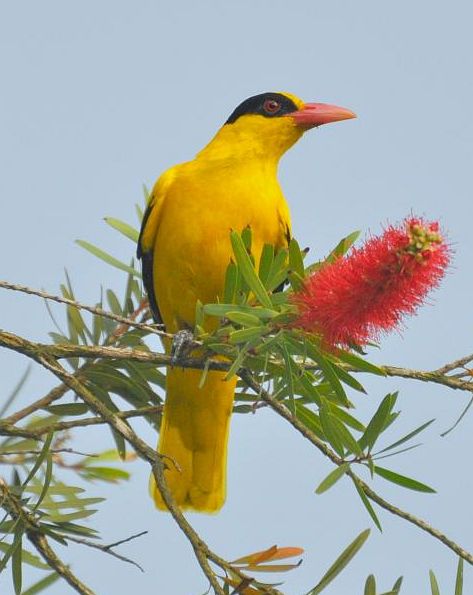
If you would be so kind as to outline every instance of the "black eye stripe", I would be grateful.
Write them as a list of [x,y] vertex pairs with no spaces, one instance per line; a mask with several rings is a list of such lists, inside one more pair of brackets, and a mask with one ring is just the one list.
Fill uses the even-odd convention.
[[[227,120],[225,124],[233,124],[241,115],[253,114],[262,115],[266,117],[278,117],[295,111],[298,109],[295,103],[290,99],[284,95],[279,93],[263,93],[249,98],[242,102],[233,112]],[[273,112],[267,110],[265,107],[271,101],[278,103],[280,107]]]

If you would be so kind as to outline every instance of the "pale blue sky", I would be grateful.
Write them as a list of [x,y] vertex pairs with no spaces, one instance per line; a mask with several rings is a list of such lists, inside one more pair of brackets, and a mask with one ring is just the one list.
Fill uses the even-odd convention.
[[[472,156],[473,52],[471,30],[473,11],[468,0],[386,2],[243,0],[238,2],[86,1],[79,3],[46,0],[0,3],[0,164],[2,278],[55,292],[67,266],[81,302],[95,302],[101,285],[121,290],[123,276],[88,255],[73,243],[77,237],[97,243],[127,261],[134,247],[107,228],[101,218],[110,215],[132,221],[143,183],[150,185],[166,167],[194,156],[242,99],[265,90],[288,90],[306,99],[345,105],[360,114],[358,120],[325,127],[310,133],[283,159],[280,175],[291,208],[295,235],[315,256],[324,254],[344,235],[355,229],[379,231],[382,223],[399,220],[411,212],[442,220],[456,251],[454,267],[427,307],[406,324],[405,332],[388,337],[371,357],[376,361],[429,369],[472,351]],[[189,516],[215,551],[230,558],[275,544],[305,547],[304,565],[284,577],[287,595],[300,595],[314,585],[338,553],[360,531],[371,524],[352,489],[342,482],[325,496],[315,496],[313,490],[331,467],[274,415],[263,410],[254,416],[235,416],[231,436],[227,504],[219,516]],[[438,435],[458,416],[467,396],[439,388],[394,380],[365,379],[370,395],[363,398],[362,415],[369,416],[385,393],[399,388],[403,420],[393,437],[435,416],[438,422],[426,432],[423,448],[389,461],[389,466],[434,485],[440,491],[435,497],[402,491],[378,479],[374,487],[394,502],[422,516],[472,550],[471,414],[446,440]],[[155,511],[147,495],[147,469],[140,462],[133,466],[133,482],[113,490],[95,484],[90,491],[111,496],[98,517],[105,541],[111,541],[148,528],[149,535],[122,549],[145,566],[145,574],[105,556],[75,548],[60,552],[82,579],[101,595],[135,592],[168,595],[200,595],[207,587],[187,544],[170,517]],[[327,594],[361,593],[366,575],[374,571],[384,591],[403,573],[406,595],[428,593],[428,568],[435,568],[445,592],[452,592],[456,557],[419,531],[381,512],[384,534],[374,533],[350,568],[327,590]],[[43,341],[52,327],[41,301],[1,291],[0,327]],[[13,386],[27,363],[19,356],[1,352],[0,365],[4,394]],[[36,369],[23,394],[25,400],[44,394],[52,380]],[[101,433],[87,430],[87,448],[102,448]],[[465,593],[472,589],[473,579],[467,568]],[[68,588],[61,583],[49,592],[63,594]],[[151,431],[143,428],[143,437],[154,442]]]

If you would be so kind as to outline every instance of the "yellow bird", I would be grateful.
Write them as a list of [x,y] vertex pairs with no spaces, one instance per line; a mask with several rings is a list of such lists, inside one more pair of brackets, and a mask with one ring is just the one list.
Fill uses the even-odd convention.
[[[193,160],[171,167],[156,182],[143,220],[138,246],[138,257],[142,259],[143,278],[155,322],[164,323],[167,332],[180,335],[194,328],[196,300],[206,303],[217,303],[222,295],[225,272],[232,256],[229,234],[231,230],[241,231],[248,226],[252,229],[252,251],[257,265],[264,244],[271,244],[278,248],[287,246],[291,236],[290,213],[277,179],[277,169],[280,158],[308,129],[324,124],[352,118],[356,115],[347,109],[321,103],[305,103],[291,94],[273,92],[250,97],[237,107],[207,146]],[[236,380],[224,381],[224,373],[210,372],[200,389],[201,371],[175,367],[167,370],[165,400],[158,450],[178,464],[167,463],[166,480],[179,508],[209,513],[218,511],[225,501],[227,445]],[[153,479],[151,489],[157,508],[167,510]],[[166,352],[171,352],[171,343],[165,343]],[[211,329],[211,321],[206,321],[206,328]]]

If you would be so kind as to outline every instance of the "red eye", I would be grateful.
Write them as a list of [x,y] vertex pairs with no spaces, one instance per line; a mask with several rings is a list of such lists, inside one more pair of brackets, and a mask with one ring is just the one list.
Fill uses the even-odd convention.
[[263,108],[267,114],[274,114],[280,110],[281,106],[281,104],[277,101],[273,99],[266,99],[263,105]]

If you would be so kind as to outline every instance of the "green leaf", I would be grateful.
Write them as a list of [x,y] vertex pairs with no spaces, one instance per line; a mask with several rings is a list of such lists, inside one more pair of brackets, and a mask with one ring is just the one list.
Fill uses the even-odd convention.
[[330,415],[326,407],[322,407],[319,412],[319,416],[323,431],[328,442],[339,455],[340,457],[344,457],[344,446],[340,436],[334,423],[334,417]]
[[330,472],[325,478],[319,485],[315,491],[318,494],[322,494],[333,486],[346,472],[350,465],[349,463],[343,463]]
[[104,219],[107,224],[118,231],[123,235],[129,239],[136,244],[139,238],[139,232],[134,228],[128,224],[118,219],[110,217],[105,217]]
[[287,276],[288,262],[288,251],[285,249],[280,249],[276,254],[273,260],[265,285],[268,291],[272,291],[281,285],[282,282],[284,282]]
[[[33,554],[27,550],[23,549],[22,554],[22,562],[32,566],[36,568],[46,570],[50,568],[49,565],[44,562],[37,556]],[[7,543],[0,540],[0,551],[6,553],[12,545]]]
[[243,277],[251,290],[262,305],[268,308],[272,308],[272,304],[268,294],[264,286],[256,273],[252,262],[241,236],[233,230],[230,235],[232,246],[238,266]]
[[402,576],[397,579],[392,588],[392,592],[393,592],[397,595],[400,591],[403,582],[403,578]]
[[[57,495],[68,496],[71,494],[75,494],[84,493],[85,489],[74,486],[70,486],[60,483],[55,483],[49,487],[48,491],[49,495]],[[30,485],[25,486],[22,491],[35,494],[40,494],[42,490],[42,485]]]
[[434,493],[437,491],[427,485],[416,480],[376,465],[374,467],[374,472],[378,475],[391,482],[406,488],[416,491],[427,493]]
[[22,585],[22,540],[24,528],[20,525],[16,530],[13,544],[12,563],[12,576],[15,594],[16,595],[21,595]]
[[231,332],[229,336],[229,340],[230,344],[235,345],[241,343],[245,343],[249,341],[253,341],[259,338],[267,331],[266,327],[262,326],[247,328]]
[[456,577],[455,588],[455,594],[453,595],[463,595],[463,569],[464,563],[463,558],[459,557],[458,562]]
[[352,476],[352,480],[363,504],[374,523],[381,533],[382,531],[382,526],[370,502],[363,489],[362,485],[359,484],[359,480],[355,479]]
[[333,390],[344,406],[349,406],[349,402],[343,387],[334,368],[331,363],[321,352],[314,344],[307,340],[306,343],[307,355],[318,365],[326,380],[331,386]]
[[435,419],[431,419],[420,426],[403,437],[395,442],[384,448],[376,453],[376,456],[380,454],[393,449],[401,445],[409,440],[421,432],[425,429],[435,421]]
[[219,304],[207,304],[202,307],[205,314],[220,317],[228,317],[228,314],[239,313],[248,314],[256,317],[258,324],[260,320],[271,319],[279,315],[279,313],[273,309],[263,308],[258,306],[240,305],[223,303]]
[[95,479],[107,482],[113,483],[117,483],[118,481],[127,480],[130,478],[130,473],[122,469],[109,467],[89,466],[79,471],[80,475],[87,479]]
[[106,294],[108,303],[113,314],[120,316],[123,316],[123,313],[121,305],[119,300],[115,293],[110,289],[107,289]]
[[43,522],[40,526],[40,530],[66,545],[64,538],[58,531],[65,533],[76,535],[87,536],[93,538],[97,537],[98,531],[92,528],[69,522],[56,522],[51,524]]
[[340,555],[327,571],[319,582],[307,595],[318,595],[327,585],[333,581],[336,577],[348,564],[359,551],[366,541],[370,533],[370,529],[366,529],[358,535],[355,539]]
[[318,416],[312,411],[303,405],[297,400],[295,404],[296,414],[297,418],[309,429],[317,435],[320,439],[325,439],[320,421]]
[[43,591],[48,587],[55,583],[61,576],[55,572],[52,572],[44,578],[40,580],[24,591],[22,595],[35,595]]
[[376,375],[382,376],[386,376],[385,371],[381,368],[369,362],[357,355],[347,351],[339,349],[336,354],[337,358],[353,367],[358,371],[364,372]]
[[369,423],[364,433],[359,440],[360,447],[364,449],[367,447],[370,451],[386,426],[388,419],[396,400],[397,394],[394,395],[388,394],[382,401]]
[[436,577],[433,571],[429,569],[429,574],[431,591],[431,595],[440,595],[440,591]]
[[330,413],[340,419],[345,425],[350,427],[359,432],[364,432],[365,426],[357,419],[335,403],[327,402]]
[[226,316],[230,321],[245,327],[257,327],[261,325],[261,321],[258,317],[251,313],[242,312],[236,311],[230,311],[232,312],[227,312]]
[[366,394],[366,391],[361,383],[344,369],[333,362],[330,362],[333,368],[339,379],[343,382],[348,386],[361,393]]
[[54,501],[51,499],[45,499],[42,504],[42,510],[48,510],[77,509],[83,509],[88,506],[100,503],[106,500],[101,497],[96,497],[84,498],[80,499],[72,496],[64,500],[58,501]]
[[337,258],[346,254],[350,248],[358,238],[361,232],[359,231],[354,231],[339,242],[326,259],[325,262],[332,262],[337,259]]
[[289,243],[289,268],[303,279],[305,275],[304,269],[303,256],[299,244],[293,237]]
[[346,449],[357,456],[362,456],[363,452],[358,443],[343,423],[338,418],[331,414],[330,410],[327,407],[327,412],[330,418],[330,423],[333,429]]
[[267,287],[266,283],[274,260],[274,246],[270,244],[264,244],[260,259],[259,268],[259,276],[264,286]]
[[376,595],[376,583],[374,575],[370,574],[367,578],[364,589],[364,595]]
[[25,371],[20,378],[20,379],[12,391],[5,400],[3,404],[0,409],[0,419],[2,418],[19,393],[23,387],[31,371],[31,365],[28,365]]
[[243,243],[248,253],[251,253],[252,241],[252,231],[250,225],[247,225],[241,232],[240,236]]
[[89,509],[85,510],[82,510],[65,514],[61,513],[52,514],[48,514],[44,516],[44,520],[55,522],[69,522],[82,519],[91,516],[98,511],[95,509]]
[[84,403],[66,403],[68,404],[51,405],[45,408],[50,413],[60,416],[76,416],[85,414],[89,411],[89,407]]
[[226,270],[224,286],[223,302],[230,304],[234,302],[238,279],[238,270],[237,266],[234,262],[230,262]]
[[40,453],[37,458],[35,464],[29,473],[25,481],[23,482],[22,487],[24,488],[28,485],[31,480],[35,475],[41,466],[48,455],[53,438],[54,434],[53,432],[49,432],[47,436]]
[[[22,529],[22,525],[19,525],[19,520],[12,521],[13,527],[7,532],[15,532],[14,541],[10,544],[6,544],[8,547],[3,557],[0,561],[0,575],[5,568],[8,562],[15,552],[19,546],[21,550],[21,534],[19,533],[19,529],[23,530]],[[20,541],[18,541],[18,535],[20,535]]]
[[283,342],[279,347],[285,363],[284,372],[284,381],[286,385],[289,397],[288,407],[293,415],[295,415],[294,383],[294,377],[297,370],[296,364],[288,352],[287,345]]
[[133,275],[133,276],[141,278],[141,274],[135,269],[127,265],[94,245],[86,241],[82,240],[76,240],[77,244],[95,256],[110,265],[118,269]]
[[46,467],[45,476],[43,480],[43,487],[38,499],[33,508],[33,511],[37,509],[45,497],[51,482],[53,469],[53,465],[52,456],[49,451],[46,456]]

